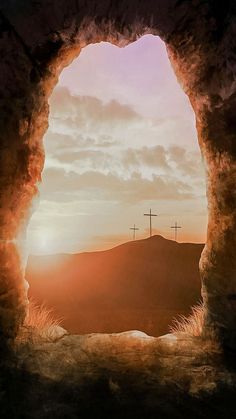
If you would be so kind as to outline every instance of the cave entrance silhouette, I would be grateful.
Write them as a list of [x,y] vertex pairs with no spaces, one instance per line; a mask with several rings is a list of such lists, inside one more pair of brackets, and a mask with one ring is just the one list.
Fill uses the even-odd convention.
[[[177,216],[183,224],[182,241],[193,241],[204,244],[205,217],[198,216],[198,212],[206,212],[206,203],[204,198],[205,186],[202,181],[204,174],[201,170],[201,156],[198,148],[194,114],[186,96],[177,81],[168,59],[164,43],[157,37],[145,36],[125,48],[118,48],[108,43],[94,44],[84,49],[76,60],[62,72],[50,99],[49,129],[44,139],[46,158],[40,188],[40,207],[34,213],[28,228],[27,240],[30,254],[41,253],[46,257],[30,257],[26,277],[30,285],[29,296],[55,309],[58,316],[63,319],[62,326],[72,333],[111,332],[131,330],[141,330],[153,336],[167,333],[173,318],[179,314],[187,314],[200,297],[200,283],[197,264],[203,246],[176,246],[166,240],[153,239],[153,245],[148,241],[138,244],[132,253],[131,244],[106,254],[69,256],[65,259],[59,254],[105,250],[130,240],[130,223],[135,219],[139,225],[138,239],[149,237],[148,224],[143,214],[149,206],[158,209],[158,218],[154,224],[154,232],[172,240],[171,222]],[[173,251],[171,264],[175,266],[169,273],[167,260],[171,255]],[[169,287],[163,288],[164,283],[172,283],[172,290],[169,294]],[[193,187],[197,180],[203,184],[200,189]],[[162,250],[162,263],[155,262]],[[189,252],[189,265],[186,261],[186,252]],[[163,272],[158,268],[163,265]]]
[[230,1],[226,6],[198,1],[189,3],[171,0],[149,1],[122,1],[117,3],[106,0],[86,2],[61,0],[59,9],[56,1],[48,0],[21,2],[16,6],[4,0],[1,5],[1,33],[0,46],[3,58],[0,71],[2,83],[0,88],[1,106],[2,159],[1,170],[1,294],[0,327],[3,338],[16,336],[17,331],[25,316],[27,305],[27,288],[24,282],[24,266],[22,257],[19,253],[19,240],[24,240],[24,234],[32,207],[32,198],[37,192],[37,185],[40,179],[44,158],[42,139],[48,124],[48,99],[56,83],[61,70],[78,55],[82,47],[96,42],[105,41],[120,46],[133,42],[141,35],[148,34],[159,35],[165,43],[176,74],[190,100],[196,116],[199,143],[207,166],[208,226],[207,243],[201,258],[200,267],[205,312],[204,319],[204,334],[214,329],[225,346],[236,349],[236,312],[235,308],[236,292],[236,259],[234,255],[236,240],[236,219],[235,215],[236,199],[234,191],[236,174],[235,127],[235,105],[234,60],[235,37],[234,12]]

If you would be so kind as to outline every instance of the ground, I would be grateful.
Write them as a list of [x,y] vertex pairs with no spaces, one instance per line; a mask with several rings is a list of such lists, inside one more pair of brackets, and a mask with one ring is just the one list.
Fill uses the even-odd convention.
[[117,334],[70,335],[60,329],[50,340],[42,339],[18,342],[12,360],[2,374],[1,409],[1,418],[7,417],[13,419],[72,418],[162,418],[222,418],[226,413],[228,418],[235,418],[236,414],[235,398],[236,392],[236,373],[231,360],[228,365],[221,352],[214,343],[204,341],[200,338],[194,338],[182,333],[168,335],[158,338],[152,338],[141,332],[134,331]]

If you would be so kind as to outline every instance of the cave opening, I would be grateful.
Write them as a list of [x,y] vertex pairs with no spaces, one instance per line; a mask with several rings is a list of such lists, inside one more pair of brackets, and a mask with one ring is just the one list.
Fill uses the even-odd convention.
[[[28,227],[28,251],[30,255],[25,277],[30,286],[29,293],[30,298],[55,310],[55,315],[63,319],[62,324],[69,332],[78,333],[102,332],[109,333],[136,329],[157,336],[168,332],[172,319],[179,314],[188,314],[191,308],[200,298],[200,279],[198,271],[198,263],[205,239],[207,218],[203,163],[197,141],[194,115],[189,101],[177,81],[169,61],[164,43],[156,36],[147,35],[122,49],[108,43],[91,44],[82,50],[79,56],[61,74],[57,85],[50,98],[49,128],[44,138],[45,162],[40,189],[40,200]],[[152,243],[147,238],[149,234],[148,224],[142,215],[152,206],[159,214],[154,225]],[[182,227],[179,246],[175,246],[172,225],[177,218]],[[141,243],[132,251],[132,234],[130,230],[134,221],[139,228],[136,238]],[[162,259],[163,270],[159,268]]]
[[[0,45],[2,53],[0,90],[1,96],[1,191],[1,298],[0,325],[3,339],[16,336],[27,312],[27,285],[24,279],[25,262],[21,244],[25,239],[25,232],[32,209],[32,199],[36,195],[44,160],[42,141],[48,122],[48,99],[57,82],[60,73],[79,53],[81,49],[90,44],[105,41],[118,46],[124,46],[135,41],[141,36],[147,34],[158,35],[165,42],[174,71],[190,101],[196,117],[198,139],[206,167],[208,212],[208,224],[206,245],[200,259],[200,269],[204,307],[204,337],[215,331],[223,346],[235,350],[236,342],[235,280],[236,262],[234,252],[236,240],[235,195],[235,125],[232,118],[235,113],[234,35],[234,10],[230,2],[226,7],[213,7],[211,2],[186,2],[164,1],[137,2],[134,10],[134,2],[115,3],[110,1],[98,2],[71,2],[69,8],[67,1],[61,0],[59,9],[54,2],[28,2],[27,6],[20,1],[15,11],[12,2],[3,1],[1,5],[1,30]],[[226,24],[221,25],[221,17]]]

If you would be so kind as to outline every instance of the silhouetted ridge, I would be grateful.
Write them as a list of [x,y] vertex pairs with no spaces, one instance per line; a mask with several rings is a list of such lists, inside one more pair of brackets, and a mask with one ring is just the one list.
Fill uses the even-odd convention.
[[75,333],[98,332],[112,332],[133,329],[138,329],[154,335],[167,332],[171,319],[179,313],[187,314],[191,306],[200,299],[200,281],[198,267],[201,252],[203,248],[203,244],[177,243],[158,235],[147,239],[128,242],[105,251],[49,256],[30,256],[26,273],[30,286],[30,295],[40,302],[44,301],[49,307],[54,307],[57,315],[64,318],[63,326]]

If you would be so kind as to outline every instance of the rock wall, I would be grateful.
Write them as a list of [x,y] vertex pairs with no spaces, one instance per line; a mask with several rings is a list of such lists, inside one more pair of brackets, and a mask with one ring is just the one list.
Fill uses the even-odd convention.
[[205,305],[205,332],[216,330],[225,345],[235,348],[236,342],[236,263],[234,255],[236,240],[236,201],[235,184],[236,178],[235,113],[236,109],[235,56],[236,6],[234,0],[227,0],[223,3],[209,0],[112,0],[2,0],[0,7],[0,135],[1,139],[0,190],[1,235],[0,250],[0,328],[2,335],[14,337],[27,309],[27,293],[24,281],[24,268],[19,250],[23,248],[26,226],[32,210],[32,199],[36,195],[44,160],[42,138],[47,128],[48,110],[48,99],[62,69],[72,61],[87,44],[102,41],[107,41],[122,47],[146,33],[158,34],[165,42],[176,74],[191,102],[196,116],[199,142],[206,165],[209,217],[207,244],[202,257],[200,265],[203,282],[203,294]]

